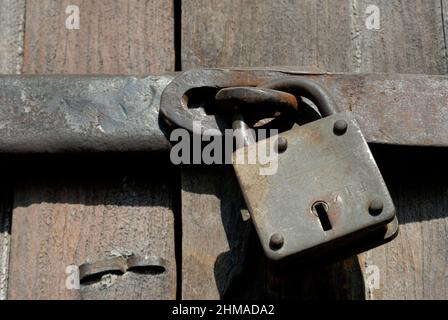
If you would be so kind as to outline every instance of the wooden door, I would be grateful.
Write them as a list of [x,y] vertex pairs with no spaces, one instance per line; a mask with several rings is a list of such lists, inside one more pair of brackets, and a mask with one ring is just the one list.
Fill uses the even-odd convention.
[[[228,297],[313,299],[318,298],[362,299],[447,299],[447,200],[448,184],[445,180],[447,154],[446,150],[412,147],[372,146],[396,204],[401,233],[393,242],[355,257],[336,262],[279,273],[264,257],[249,221],[243,219],[245,207],[232,170],[228,167],[202,167],[172,168],[165,155],[38,156],[20,157],[21,172],[10,172],[2,182],[0,202],[0,298],[71,298],[215,299]],[[137,76],[203,67],[301,66],[307,70],[343,72],[377,72],[447,74],[446,0],[278,0],[181,0],[0,0],[0,72],[30,74],[128,74]],[[157,254],[170,261],[166,273],[155,275],[136,275],[115,279],[85,297],[65,288],[65,266],[103,257],[113,250]],[[80,30],[65,27],[68,5],[77,5],[80,11]],[[379,274],[379,281],[372,284],[374,272]]]

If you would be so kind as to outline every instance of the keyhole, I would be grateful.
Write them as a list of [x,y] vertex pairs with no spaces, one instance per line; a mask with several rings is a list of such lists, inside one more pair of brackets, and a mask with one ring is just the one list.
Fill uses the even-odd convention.
[[328,231],[332,229],[332,226],[328,216],[328,204],[322,201],[317,201],[319,202],[315,202],[312,206],[312,211],[319,219],[322,227],[324,231]]

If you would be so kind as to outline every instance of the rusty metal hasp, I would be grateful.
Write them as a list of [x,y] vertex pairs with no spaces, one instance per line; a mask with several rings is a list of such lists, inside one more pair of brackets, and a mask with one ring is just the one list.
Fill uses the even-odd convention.
[[239,86],[257,86],[267,81],[283,77],[298,76],[312,80],[328,90],[342,111],[351,111],[360,125],[368,143],[448,147],[448,77],[435,75],[377,74],[334,74],[304,71],[289,67],[240,70],[216,69],[200,69],[165,75],[140,77],[126,76],[0,75],[0,153],[34,153],[160,151],[169,151],[171,147],[166,122],[173,126],[184,127],[190,130],[193,120],[201,121],[205,128],[222,128],[221,116],[207,113],[201,106],[202,100],[186,99],[201,96],[207,98],[207,93],[223,88]]

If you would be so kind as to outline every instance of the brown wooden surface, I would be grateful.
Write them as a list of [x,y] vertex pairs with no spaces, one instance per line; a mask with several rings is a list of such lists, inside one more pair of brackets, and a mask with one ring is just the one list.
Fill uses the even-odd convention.
[[[9,297],[14,299],[35,298],[173,299],[176,295],[176,270],[174,246],[173,184],[171,174],[175,176],[175,171],[168,167],[168,159],[161,160],[156,157],[137,158],[129,155],[118,159],[107,156],[96,159],[79,159],[68,156],[62,159],[45,158],[36,164],[33,160],[25,165],[34,167],[15,186],[10,265]],[[108,0],[70,1],[28,0],[26,4],[26,22],[23,72],[28,73],[53,74],[88,74],[92,73],[137,74],[160,73],[174,70],[174,32],[172,3],[168,1]],[[159,256],[169,261],[167,271],[162,274],[140,274],[131,272],[95,287],[80,291],[66,290],[65,285],[66,276],[65,271],[68,265],[104,259],[112,252],[121,251]],[[81,30],[66,30],[65,25],[65,9],[68,4],[76,4],[80,6]]]
[[[189,168],[182,173],[182,297],[195,299],[228,297],[269,298],[441,299],[448,298],[446,274],[447,262],[447,213],[446,152],[415,148],[401,149],[373,148],[397,206],[401,230],[399,237],[389,244],[356,257],[329,264],[294,270],[274,270],[264,257],[250,224],[240,218],[244,205],[231,168]],[[80,292],[65,290],[65,266],[103,258],[112,251],[128,251],[161,255],[170,261],[167,274],[129,274],[83,291],[83,298],[174,298],[176,293],[176,269],[174,254],[173,194],[176,172],[169,168],[173,176],[165,177],[148,169],[169,160],[136,156],[123,158],[28,158],[23,165],[27,169],[17,179],[15,185],[9,298],[81,298]],[[183,69],[202,67],[289,65],[310,67],[324,71],[387,72],[446,74],[448,65],[446,35],[448,4],[446,0],[342,0],[248,1],[224,0],[183,0],[181,62]],[[174,26],[172,1],[104,0],[26,0],[26,24],[23,23],[24,1],[0,0],[0,73],[54,73],[100,73],[143,74],[170,71],[174,68]],[[0,298],[5,295],[10,197],[7,188],[0,198]],[[65,6],[78,3],[81,10],[81,30],[65,30]],[[365,8],[372,3],[381,8],[381,30],[367,30]],[[380,269],[380,289],[367,289],[365,268],[374,265]],[[24,57],[22,46],[25,33]]]
[[[172,1],[118,0],[27,0],[27,8],[23,73],[56,73],[79,74],[93,73],[102,74],[156,74],[174,70],[174,33],[173,6]],[[66,17],[65,10],[68,5],[78,5],[80,10],[80,30],[69,30],[65,29]]]
[[[10,276],[9,297],[13,299],[95,298],[106,299],[175,299],[176,286],[174,250],[174,230],[172,206],[173,200],[171,195],[174,185],[162,172],[172,170],[161,162],[169,163],[167,158],[156,162],[152,157],[122,156],[118,157],[107,156],[70,159],[70,157],[33,159],[34,164],[40,167],[41,175],[26,170],[18,179],[15,193],[10,264]],[[106,278],[79,291],[66,289],[65,284],[67,266],[102,260],[115,253],[159,256],[169,261],[167,272],[162,274],[142,274],[130,272],[116,278]],[[144,168],[150,164],[158,166],[158,173]],[[72,167],[71,172],[63,172],[67,165]],[[119,167],[111,163],[128,164]],[[31,160],[24,160],[24,166]]]
[[23,55],[23,38],[24,32],[23,28],[25,15],[25,0],[2,0],[0,3],[0,30],[1,34],[0,41],[0,74],[11,74],[20,73],[21,71]]
[[251,228],[250,221],[244,222],[241,215],[244,210],[244,202],[233,173],[232,169],[225,166],[199,167],[184,167],[182,175],[182,232],[183,236],[182,247],[182,298],[187,299],[218,299],[227,292],[235,279],[241,272],[246,260],[248,240]]
[[[4,0],[0,2],[0,74],[11,74],[20,73],[22,65],[23,51],[23,25],[25,14],[25,0]],[[0,188],[0,283],[0,300],[6,299],[7,295],[9,257],[10,240],[11,214],[12,199],[11,192],[11,187],[4,174]]]
[[[415,1],[395,0],[341,0],[337,1],[321,0],[270,1],[266,0],[248,0],[243,2],[232,0],[183,0],[182,5],[183,9],[182,68],[186,69],[202,66],[232,66],[236,67],[261,66],[293,66],[314,67],[326,71],[371,71],[373,65],[376,72],[401,72],[406,73],[419,72],[432,74],[444,72],[447,64],[445,57],[445,42],[443,30],[440,0],[419,0]],[[381,11],[381,30],[367,30],[365,26],[367,5],[377,4]]]
[[[358,0],[331,1],[327,0],[265,1],[204,0],[200,1],[184,0],[182,4],[182,67],[186,69],[196,67],[213,67],[291,65],[316,68],[323,71],[360,72],[387,72],[445,74],[447,69],[447,54],[443,20],[446,15],[446,4],[442,7],[440,1]],[[274,272],[268,272],[258,278],[258,289],[256,295],[281,296],[287,291],[289,297],[309,298],[318,297],[379,299],[384,298],[429,298],[442,299],[448,297],[446,274],[447,261],[446,242],[446,182],[424,178],[429,164],[423,161],[414,163],[406,174],[395,175],[393,168],[387,178],[397,206],[401,229],[399,237],[391,243],[355,258],[324,266],[332,272],[322,272],[322,268],[308,271],[298,271],[292,275],[278,275]],[[183,218],[183,270],[193,270],[191,257],[201,248],[200,266],[195,273],[183,278],[183,297],[217,298],[220,290],[199,291],[203,271],[211,269],[226,247],[240,246],[221,236],[223,227],[211,224],[220,214],[218,209],[223,190],[214,188],[216,184],[230,184],[234,179],[230,170],[224,174],[208,172],[205,179],[197,178],[201,171],[183,172],[183,211],[201,210],[194,213],[205,218],[194,223]],[[375,4],[380,8],[381,18],[380,30],[368,30],[365,25],[367,5]],[[369,290],[364,281],[369,275],[363,273],[369,265],[378,266],[380,273],[380,290]],[[196,236],[184,231],[190,229],[208,228],[208,234],[218,234],[220,240],[211,245],[208,238],[199,243]],[[256,280],[260,264],[256,264],[246,272]],[[217,289],[229,280],[226,276],[215,276]],[[412,159],[424,151],[412,148],[408,154]],[[239,210],[239,197],[226,212]],[[211,190],[209,196],[196,195],[197,190]],[[191,181],[208,181],[207,185],[191,184]],[[442,165],[432,170],[443,172]],[[401,163],[394,163],[397,168],[403,167]],[[402,179],[410,174],[414,179]],[[410,160],[398,157],[405,162]],[[240,260],[234,260],[236,266]]]

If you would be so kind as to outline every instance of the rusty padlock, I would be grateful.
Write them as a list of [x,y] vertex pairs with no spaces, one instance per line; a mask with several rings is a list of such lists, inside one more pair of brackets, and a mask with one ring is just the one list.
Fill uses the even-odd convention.
[[233,127],[239,129],[239,138],[244,141],[244,147],[235,151],[234,158],[247,159],[250,153],[255,154],[261,148],[268,149],[273,146],[277,156],[271,161],[276,161],[277,173],[270,175],[260,175],[260,169],[264,164],[234,163],[234,168],[253,222],[266,255],[273,260],[285,260],[299,257],[303,259],[354,254],[376,246],[390,240],[396,235],[398,228],[394,205],[388,190],[367,143],[356,120],[350,112],[340,113],[331,96],[315,82],[298,77],[282,78],[263,85],[265,88],[285,91],[298,97],[308,98],[316,105],[322,117],[318,120],[295,127],[278,135],[257,142],[251,133],[243,115],[237,111]]

